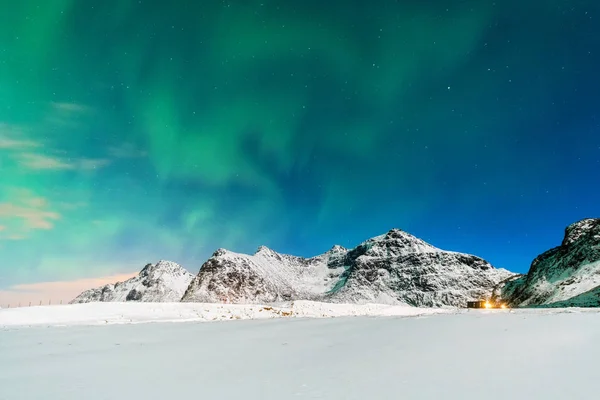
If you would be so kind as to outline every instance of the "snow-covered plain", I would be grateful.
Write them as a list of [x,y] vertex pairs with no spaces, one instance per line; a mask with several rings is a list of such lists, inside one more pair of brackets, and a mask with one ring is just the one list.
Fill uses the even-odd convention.
[[[0,310],[0,400],[50,399],[214,399],[487,399],[594,399],[600,390],[596,366],[600,353],[600,313],[595,310],[569,309],[533,310],[428,310],[370,305],[363,306],[298,302],[271,308],[252,305],[102,303]],[[250,320],[202,322],[214,319],[254,318]],[[298,316],[340,316],[336,318],[294,318]],[[189,321],[184,323],[169,323],[165,321]]]
[[139,303],[135,302],[109,303],[98,302],[83,304],[5,309],[0,312],[0,328],[19,326],[40,326],[96,325],[159,322],[194,322],[251,319],[268,319],[284,317],[301,317],[320,318],[350,316],[413,316],[452,312],[453,309],[418,308],[407,306],[396,306],[377,304],[337,304],[306,301],[297,301],[273,305],[198,303]]

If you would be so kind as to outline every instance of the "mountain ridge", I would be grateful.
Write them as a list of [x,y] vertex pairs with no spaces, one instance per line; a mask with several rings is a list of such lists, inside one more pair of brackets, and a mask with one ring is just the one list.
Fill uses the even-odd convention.
[[[203,265],[183,296],[182,301],[223,302],[245,303],[264,302],[268,303],[295,300],[314,300],[334,302],[378,302],[419,306],[464,306],[468,300],[489,296],[494,286],[513,273],[503,269],[496,269],[484,260],[472,255],[442,250],[400,229],[391,229],[387,233],[368,239],[351,250],[335,245],[326,253],[310,258],[305,258],[280,254],[263,246],[252,256],[219,249]],[[421,274],[422,270],[427,270],[427,275]]]
[[73,303],[97,301],[168,301],[226,303],[274,303],[298,300],[323,301],[334,303],[368,303],[403,304],[421,307],[465,306],[467,301],[491,296],[494,286],[515,274],[504,269],[497,269],[481,258],[470,254],[442,250],[400,229],[392,229],[385,233],[368,239],[351,249],[336,244],[323,254],[307,258],[279,253],[265,246],[259,246],[253,255],[238,253],[222,248],[217,249],[194,276],[175,263],[165,261],[146,265],[139,275],[126,281],[86,291],[74,299]]
[[69,303],[71,304],[84,303],[98,301],[130,301],[153,302],[178,302],[192,279],[193,275],[178,264],[170,261],[162,260],[155,264],[148,264],[141,270],[139,274],[125,281],[105,285],[99,288],[93,288],[83,292]]

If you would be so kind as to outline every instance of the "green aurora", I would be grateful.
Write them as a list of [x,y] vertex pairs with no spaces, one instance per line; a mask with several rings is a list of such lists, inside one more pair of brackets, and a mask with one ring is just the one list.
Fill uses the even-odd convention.
[[261,244],[298,255],[314,255],[337,243],[348,246],[397,226],[443,247],[477,254],[497,265],[522,272],[537,253],[558,241],[563,226],[597,210],[598,191],[574,199],[568,194],[588,186],[584,180],[561,178],[598,167],[598,103],[600,85],[594,72],[600,64],[599,3],[592,1],[373,1],[237,1],[23,0],[4,3],[0,17],[0,267],[0,289],[21,283],[84,278],[134,270],[161,258],[176,260],[194,272],[218,246],[249,253]]

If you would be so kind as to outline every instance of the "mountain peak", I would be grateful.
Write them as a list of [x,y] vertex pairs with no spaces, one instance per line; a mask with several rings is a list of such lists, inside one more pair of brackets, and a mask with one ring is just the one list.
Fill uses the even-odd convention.
[[224,255],[228,253],[229,252],[228,250],[223,248],[219,248],[213,253],[211,257],[219,257]]
[[564,246],[570,245],[588,234],[588,233],[600,228],[600,219],[594,218],[586,218],[588,219],[583,219],[568,226],[565,230],[565,235],[562,244]]
[[385,234],[386,238],[395,238],[406,237],[406,236],[415,237],[407,232],[406,232],[401,229],[397,228],[392,228]]
[[270,255],[276,253],[275,251],[267,247],[267,246],[262,245],[260,246],[259,246],[255,253],[255,255],[261,254],[266,255]]
[[155,264],[150,263],[146,264],[144,268],[140,271],[140,275],[146,276],[166,273],[169,274],[179,274],[183,271],[185,271],[183,267],[176,263],[171,261],[164,260],[160,260]]
[[367,248],[365,255],[381,257],[385,254],[389,256],[397,256],[416,253],[436,253],[441,251],[441,250],[418,238],[400,229],[395,228],[382,235],[377,236],[366,241],[362,244]]
[[334,245],[331,249],[327,251],[327,253],[332,254],[344,253],[348,251],[349,250],[340,245]]
[[160,260],[154,265],[155,269],[160,269],[169,270],[178,269],[182,268],[179,264],[171,261],[165,260]]

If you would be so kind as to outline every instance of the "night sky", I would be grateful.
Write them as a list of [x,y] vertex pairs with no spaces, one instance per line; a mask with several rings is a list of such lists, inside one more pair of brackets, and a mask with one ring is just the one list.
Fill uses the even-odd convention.
[[524,273],[536,255],[560,243],[565,225],[585,217],[600,217],[600,2],[579,0],[462,0],[346,1],[234,0],[229,1],[23,0],[2,2],[0,18],[0,290],[17,284],[89,278],[133,271],[162,258],[178,262],[193,272],[219,247],[251,253],[261,244],[286,253],[312,257],[338,244],[350,247],[396,226],[442,248],[475,254],[500,267]]

